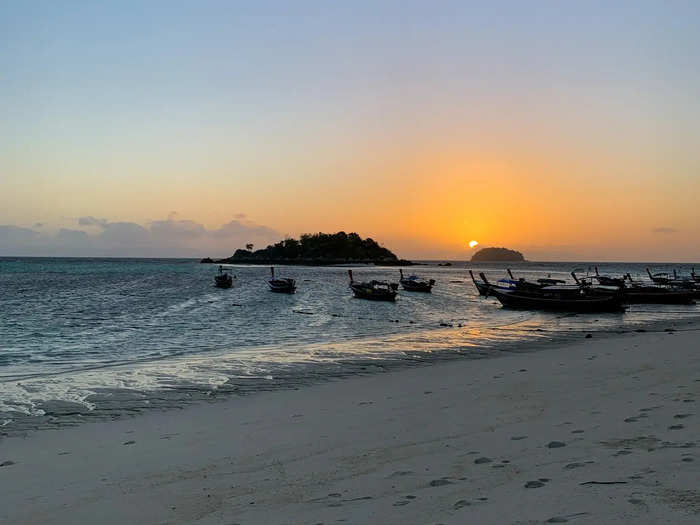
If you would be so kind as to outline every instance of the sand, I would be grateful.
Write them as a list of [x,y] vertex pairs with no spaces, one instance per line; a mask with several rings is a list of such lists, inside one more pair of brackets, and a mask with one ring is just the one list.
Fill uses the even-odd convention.
[[329,524],[336,523],[427,524],[644,523],[695,524],[700,521],[700,331],[690,330],[583,339],[578,343],[493,359],[455,361],[308,386],[298,390],[263,393],[109,422],[92,423],[73,428],[41,431],[0,441],[0,523],[68,523]]

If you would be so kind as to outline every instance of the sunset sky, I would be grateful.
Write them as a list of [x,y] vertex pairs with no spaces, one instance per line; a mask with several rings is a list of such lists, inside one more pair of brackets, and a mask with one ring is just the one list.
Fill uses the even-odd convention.
[[521,250],[530,260],[700,261],[700,2],[408,2],[174,2],[50,2],[4,2],[0,15],[0,255],[223,256],[251,241],[257,246],[305,232],[346,230],[372,237],[404,258],[470,258],[469,240]]

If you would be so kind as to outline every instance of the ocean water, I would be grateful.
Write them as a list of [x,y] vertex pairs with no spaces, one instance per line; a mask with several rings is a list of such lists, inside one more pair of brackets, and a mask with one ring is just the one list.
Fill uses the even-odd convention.
[[[639,305],[622,314],[575,315],[504,310],[496,300],[479,298],[468,274],[469,263],[453,263],[452,267],[418,266],[409,270],[438,282],[431,295],[401,291],[395,304],[354,299],[348,287],[347,267],[277,267],[277,275],[297,278],[298,290],[294,295],[273,294],[266,287],[270,268],[258,266],[233,266],[236,279],[233,289],[224,290],[213,287],[216,265],[203,265],[194,260],[130,259],[0,258],[0,432],[77,422],[95,417],[114,417],[155,407],[168,407],[219,395],[295,386],[320,379],[385,370],[391,367],[444,358],[484,358],[514,351],[535,351],[547,342],[578,338],[589,332],[609,333],[658,326],[700,318],[698,306]],[[515,264],[517,276],[534,277],[545,275],[566,277],[573,267],[592,268],[592,263]],[[397,268],[354,267],[355,279],[399,279]],[[642,275],[647,264],[598,264],[602,273]],[[484,264],[472,267],[496,279],[506,276],[504,264]],[[654,265],[653,271],[677,270],[689,274],[689,265]]]

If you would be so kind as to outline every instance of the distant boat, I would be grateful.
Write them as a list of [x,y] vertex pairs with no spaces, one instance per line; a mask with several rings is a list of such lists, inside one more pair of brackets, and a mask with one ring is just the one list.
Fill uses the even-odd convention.
[[219,266],[219,273],[214,277],[215,282],[215,286],[221,288],[231,288],[233,284],[234,277],[231,268],[224,268],[223,266]]
[[576,297],[569,294],[560,295],[555,290],[536,293],[514,290],[503,290],[494,287],[489,293],[498,299],[504,307],[517,309],[561,311],[585,313],[604,312],[624,312],[621,296],[611,295],[589,295],[582,293]]
[[621,294],[601,294],[589,291],[583,286],[557,284],[553,285],[532,283],[524,280],[502,280],[498,282],[511,283],[511,287],[491,285],[483,272],[479,275],[488,287],[487,295],[491,295],[497,298],[504,307],[517,309],[562,311],[575,312],[617,312],[624,311]]
[[296,288],[296,283],[295,279],[289,278],[275,279],[275,274],[274,267],[271,267],[271,278],[268,282],[269,287],[271,292],[282,293],[286,293],[290,294],[295,292]]
[[668,281],[664,284],[653,284],[634,281],[628,272],[626,281],[623,291],[626,301],[630,303],[653,304],[693,304],[695,298],[699,297],[697,287],[690,281],[690,285],[674,286],[675,280]]
[[398,283],[390,283],[386,281],[382,281],[374,280],[366,282],[354,282],[352,270],[348,270],[350,281],[349,285],[352,290],[355,297],[364,299],[380,301],[395,301],[398,287]]
[[404,290],[411,291],[422,292],[426,292],[430,293],[432,288],[436,284],[434,279],[427,280],[422,279],[415,275],[412,275],[408,277],[404,277],[403,271],[404,270],[400,269],[400,283]]
[[660,272],[652,274],[649,268],[646,268],[646,271],[651,281],[657,284],[669,284],[673,280],[669,273],[665,272]]

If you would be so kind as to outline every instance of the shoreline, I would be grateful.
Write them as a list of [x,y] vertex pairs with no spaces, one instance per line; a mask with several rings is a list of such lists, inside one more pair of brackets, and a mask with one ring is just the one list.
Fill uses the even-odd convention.
[[549,346],[539,351],[508,354],[499,359],[455,360],[313,384],[295,389],[231,397],[216,403],[197,403],[176,411],[153,411],[134,417],[0,439],[0,481],[4,489],[0,520],[10,523],[71,523],[97,520],[103,523],[332,523],[343,519],[350,523],[608,523],[695,523],[700,512],[698,429],[697,399],[700,395],[700,357],[697,353],[697,330],[630,333]]
[[[574,344],[588,334],[605,339],[623,334],[640,333],[663,333],[669,330],[680,331],[700,325],[700,321],[695,316],[679,319],[649,321],[616,328],[569,330],[570,331],[534,329],[531,337],[487,344],[482,341],[475,345],[465,340],[461,346],[432,349],[411,349],[398,354],[362,358],[357,356],[326,363],[301,365],[286,371],[278,370],[274,377],[233,375],[221,384],[183,381],[166,389],[121,388],[104,386],[95,388],[95,392],[84,398],[40,400],[34,406],[46,413],[42,415],[15,412],[0,412],[0,437],[25,436],[33,432],[76,426],[93,422],[133,417],[155,411],[177,410],[202,402],[216,402],[268,392],[283,391],[307,387],[314,384],[360,376],[379,374],[457,360],[469,361],[504,357],[514,352],[528,354],[546,349]],[[97,367],[27,378],[5,379],[0,385],[23,381],[32,390],[31,380],[45,381],[56,376],[112,371],[137,371],[142,366],[155,366],[160,363],[190,359],[190,365],[228,354],[216,352],[182,357],[171,357]],[[423,332],[439,341],[451,333],[458,333],[459,328],[436,327]],[[499,326],[490,328],[497,334],[504,328]],[[361,344],[359,340],[344,344]]]
[[[512,353],[528,354],[572,344],[589,334],[593,337],[605,339],[631,333],[663,333],[669,330],[678,331],[700,326],[696,316],[679,319],[648,321],[625,327],[561,331],[539,328],[529,331],[533,334],[527,338],[499,341],[489,344],[481,340],[475,345],[465,339],[460,346],[431,349],[408,349],[398,354],[368,357],[355,356],[319,364],[299,364],[293,369],[276,371],[274,377],[230,375],[227,380],[218,384],[183,381],[166,389],[117,388],[108,386],[96,387],[94,393],[80,399],[46,399],[35,403],[35,408],[44,411],[43,415],[0,411],[0,437],[26,436],[31,433],[60,428],[73,427],[95,422],[139,416],[153,412],[178,410],[204,402],[219,402],[268,392],[287,391],[358,376],[370,376],[446,362],[467,361],[506,357]],[[31,392],[33,380],[45,381],[55,376],[65,376],[115,371],[136,371],[142,366],[155,366],[159,363],[182,359],[191,361],[190,365],[229,353],[216,352],[182,357],[173,357],[95,367],[34,377],[6,378],[0,385],[23,381]],[[422,333],[438,341],[460,331],[458,327],[437,327],[408,335],[415,336]],[[488,328],[495,333],[502,331],[502,326]],[[359,340],[343,344],[360,344]]]

